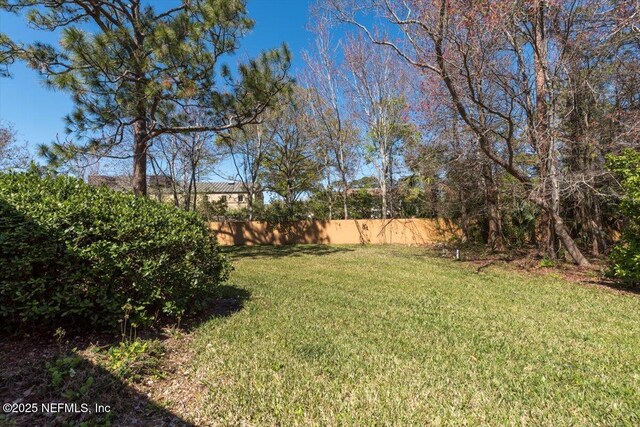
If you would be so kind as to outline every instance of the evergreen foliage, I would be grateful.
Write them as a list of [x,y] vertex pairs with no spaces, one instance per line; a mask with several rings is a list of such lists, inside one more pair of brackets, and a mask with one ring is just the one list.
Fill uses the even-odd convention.
[[609,156],[609,167],[620,177],[620,182],[624,191],[624,195],[620,205],[620,209],[625,219],[625,223],[621,232],[620,240],[611,253],[612,271],[614,275],[633,285],[640,285],[640,152],[632,149],[627,149],[620,156]]
[[225,280],[228,270],[227,261],[219,252],[215,239],[197,215],[145,198],[137,198],[130,194],[89,186],[76,179],[64,176],[52,177],[31,172],[26,174],[0,174],[0,316],[2,324],[11,329],[16,326],[68,324],[80,327],[99,327],[116,328],[125,315],[138,324],[152,321],[157,315],[179,318],[188,311],[192,313],[206,304],[218,284]]

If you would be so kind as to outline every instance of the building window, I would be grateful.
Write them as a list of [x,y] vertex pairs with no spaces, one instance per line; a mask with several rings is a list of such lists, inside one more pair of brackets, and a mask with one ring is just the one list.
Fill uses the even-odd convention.
[[238,195],[238,203],[243,203],[244,201],[244,196],[242,195]]
[[227,197],[228,196],[224,195],[220,197],[220,199],[222,202],[226,202],[227,201]]

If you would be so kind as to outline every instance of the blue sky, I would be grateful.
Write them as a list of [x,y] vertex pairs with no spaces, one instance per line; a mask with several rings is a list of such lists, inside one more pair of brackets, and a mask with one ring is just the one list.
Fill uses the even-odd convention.
[[[10,68],[13,78],[0,78],[0,120],[11,123],[17,132],[19,141],[26,141],[32,149],[42,143],[54,141],[57,135],[64,137],[63,116],[72,110],[72,103],[68,94],[54,91],[44,88],[37,73],[21,64],[15,64]],[[301,51],[309,47],[313,36],[306,30],[310,0],[248,0],[248,8],[251,18],[255,20],[255,26],[253,32],[243,39],[241,48],[235,58],[241,59],[250,56],[255,56],[258,52],[287,43],[293,54],[293,74],[302,67]],[[58,38],[55,34],[31,30],[26,25],[24,19],[4,12],[0,12],[0,30],[16,40],[27,42],[38,40],[55,44]],[[154,2],[160,10],[165,0],[157,0]],[[228,168],[223,165],[223,172]]]

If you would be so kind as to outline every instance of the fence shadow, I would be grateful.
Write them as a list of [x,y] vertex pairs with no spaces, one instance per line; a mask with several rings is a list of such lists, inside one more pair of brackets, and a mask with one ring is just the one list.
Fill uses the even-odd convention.
[[284,245],[280,246],[264,245],[258,246],[231,246],[221,247],[222,251],[233,259],[248,258],[256,259],[259,258],[278,258],[289,257],[312,256],[321,256],[344,252],[350,252],[354,250],[353,248],[322,245]]
[[276,245],[299,244],[328,244],[332,243],[330,237],[327,233],[327,221],[296,221],[292,222],[274,223],[276,222],[223,222],[215,233],[225,241],[230,241],[234,245]]
[[278,223],[255,221],[229,222],[212,222],[209,226],[218,239],[221,245],[230,245],[234,246],[312,244],[399,244],[422,245],[443,242],[455,237],[457,233],[455,227],[443,220],[409,218],[411,219],[398,219],[334,220],[330,221],[320,220],[307,220]]

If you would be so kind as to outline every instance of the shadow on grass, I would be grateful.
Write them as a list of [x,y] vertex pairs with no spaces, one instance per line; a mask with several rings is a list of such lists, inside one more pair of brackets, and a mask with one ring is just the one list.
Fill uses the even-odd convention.
[[612,291],[624,294],[629,294],[640,295],[640,287],[625,283],[619,280],[603,276],[595,278],[575,279],[580,283],[584,285],[605,288]]
[[203,323],[211,319],[228,317],[242,310],[246,301],[251,297],[251,293],[245,289],[230,285],[221,285],[216,289],[214,301],[205,309],[199,313],[184,319],[180,326],[180,329],[188,332],[193,330]]
[[257,246],[232,246],[222,247],[223,252],[232,258],[273,258],[309,256],[321,256],[353,251],[355,249],[345,247],[322,245],[286,245],[282,246],[262,245]]

